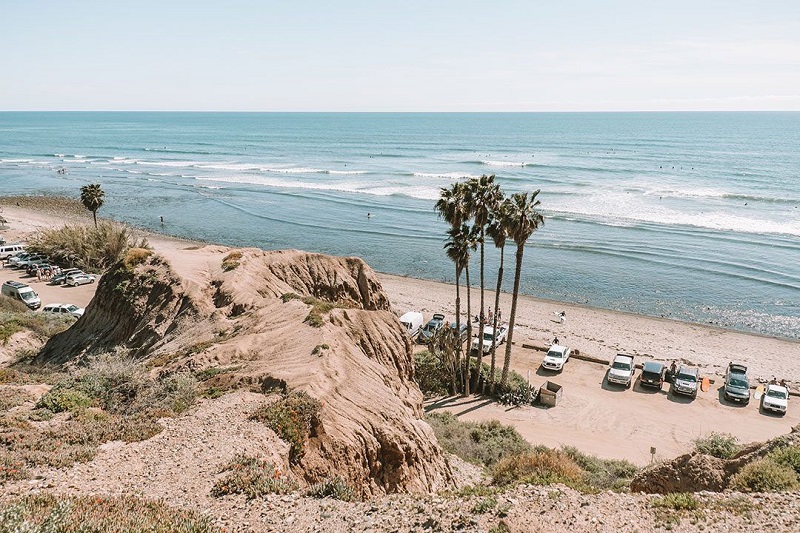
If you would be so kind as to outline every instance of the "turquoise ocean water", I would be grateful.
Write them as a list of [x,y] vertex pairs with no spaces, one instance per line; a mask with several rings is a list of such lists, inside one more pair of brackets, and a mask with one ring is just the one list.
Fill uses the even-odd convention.
[[[528,243],[521,291],[536,296],[800,339],[800,113],[307,114],[149,113],[0,113],[0,194],[77,194],[81,185],[99,181],[108,194],[100,214],[186,238],[271,249],[291,248],[362,257],[378,271],[452,282],[454,270],[442,252],[445,226],[432,210],[439,189],[462,177],[494,173],[505,192],[539,189],[546,224]],[[497,254],[488,255],[493,269]]]

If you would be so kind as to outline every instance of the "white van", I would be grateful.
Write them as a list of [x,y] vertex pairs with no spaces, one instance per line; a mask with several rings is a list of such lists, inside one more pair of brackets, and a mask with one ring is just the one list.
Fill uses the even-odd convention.
[[25,246],[21,244],[5,244],[0,247],[0,260],[5,260],[11,256],[25,251]]
[[8,281],[3,284],[0,293],[5,296],[21,301],[28,307],[31,309],[38,309],[41,305],[41,300],[34,290],[29,286],[20,282],[14,281]]
[[401,316],[400,320],[409,335],[413,339],[418,335],[423,324],[423,317],[422,313],[415,311],[410,311]]

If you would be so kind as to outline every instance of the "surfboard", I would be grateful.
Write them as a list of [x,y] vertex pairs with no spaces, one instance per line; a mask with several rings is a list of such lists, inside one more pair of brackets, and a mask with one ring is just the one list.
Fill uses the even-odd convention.
[[701,381],[701,391],[705,392],[709,390],[710,386],[710,379],[707,377],[703,377]]
[[762,396],[766,387],[762,384],[761,384],[756,387],[754,394],[754,399],[759,400]]

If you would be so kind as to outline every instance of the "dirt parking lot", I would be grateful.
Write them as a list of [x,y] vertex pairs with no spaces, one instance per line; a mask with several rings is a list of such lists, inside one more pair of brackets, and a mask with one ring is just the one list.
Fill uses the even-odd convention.
[[512,352],[512,368],[525,377],[529,374],[532,386],[539,387],[548,380],[563,386],[563,395],[557,407],[532,407],[512,408],[479,398],[441,398],[426,402],[426,411],[446,410],[465,420],[478,421],[496,419],[513,426],[531,443],[556,447],[570,445],[601,457],[625,459],[642,466],[651,460],[650,447],[656,447],[656,459],[670,458],[690,450],[694,439],[712,432],[731,433],[743,442],[760,441],[788,433],[800,420],[800,400],[791,398],[788,413],[784,416],[760,413],[758,401],[752,400],[748,406],[734,405],[722,399],[722,380],[718,377],[708,392],[699,392],[696,399],[669,394],[667,384],[662,391],[640,387],[638,377],[641,371],[635,371],[636,382],[630,389],[609,385],[605,379],[607,366],[571,359],[560,374],[542,370],[539,365],[544,354],[540,351],[514,346]]
[[95,293],[98,282],[100,278],[98,277],[95,283],[72,287],[64,285],[51,285],[46,281],[40,281],[34,276],[27,275],[24,270],[5,267],[2,271],[2,282],[11,280],[20,282],[30,285],[39,296],[42,302],[42,307],[49,304],[58,303],[74,304],[85,308],[91,300]]

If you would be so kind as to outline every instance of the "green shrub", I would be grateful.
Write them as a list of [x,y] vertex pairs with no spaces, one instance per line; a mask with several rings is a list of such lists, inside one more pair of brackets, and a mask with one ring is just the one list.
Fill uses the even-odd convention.
[[249,417],[264,423],[274,431],[279,437],[290,445],[289,459],[291,463],[298,463],[305,453],[305,445],[313,430],[318,423],[321,405],[318,401],[302,391],[293,391],[260,408]]
[[768,454],[768,458],[778,464],[790,467],[800,476],[800,445],[793,445],[777,449]]
[[730,488],[743,492],[778,492],[798,490],[800,483],[793,467],[786,464],[779,464],[768,458],[763,458],[746,465],[732,478]]
[[232,251],[223,258],[222,265],[222,269],[227,272],[235,269],[240,265],[240,261],[243,256],[242,251]]
[[324,480],[311,486],[305,495],[316,498],[331,498],[343,501],[353,501],[355,498],[355,493],[351,487],[339,476],[335,476]]
[[496,497],[491,496],[481,500],[474,505],[471,511],[476,514],[484,514],[490,512],[496,508],[498,502]]
[[173,508],[161,501],[151,501],[132,496],[107,497],[93,496],[65,496],[40,493],[4,501],[0,506],[0,532],[55,533],[85,532],[89,533],[110,531],[132,533],[220,533],[219,529],[212,524],[211,519],[196,512]]
[[694,440],[695,450],[700,453],[723,459],[728,459],[733,457],[741,448],[736,437],[729,434],[723,434],[712,432],[708,436],[699,438]]
[[[74,318],[47,313],[33,313],[26,310],[21,312],[16,312],[4,311],[0,312],[0,342],[6,344],[12,335],[18,332],[27,330],[31,331],[44,341],[52,336],[69,328],[75,322]],[[0,300],[8,298],[6,297],[0,297]]]
[[292,300],[299,299],[301,299],[301,296],[295,293],[285,293],[280,296],[283,303],[286,303]]
[[65,383],[54,387],[40,398],[36,405],[37,409],[46,409],[54,413],[58,413],[66,411],[73,411],[85,408],[93,404],[93,399],[84,392]]
[[225,477],[214,484],[211,492],[212,496],[219,497],[232,494],[243,494],[249,499],[259,498],[267,494],[286,494],[298,489],[297,484],[289,478],[284,476],[270,461],[242,455],[238,455],[223,467],[220,473],[228,473]]
[[312,355],[317,355],[321,357],[322,356],[324,351],[330,349],[330,346],[327,344],[322,344],[315,346],[315,347],[312,351]]
[[483,422],[463,422],[453,415],[445,412],[426,414],[426,421],[431,425],[442,448],[466,461],[484,466],[491,466],[506,457],[528,451],[532,448],[512,426],[502,424],[495,420]]
[[415,376],[418,386],[425,396],[435,396],[450,394],[451,378],[450,372],[445,367],[440,358],[426,350],[414,354],[415,368]]
[[504,458],[496,464],[493,470],[493,483],[497,485],[506,485],[524,483],[538,485],[547,485],[557,483],[562,483],[574,487],[581,487],[583,480],[583,471],[579,465],[563,452],[556,450],[541,447],[537,447],[532,451]]
[[698,509],[701,505],[699,500],[691,493],[670,493],[663,496],[654,498],[651,502],[651,505],[656,508],[668,509],[675,511],[693,511]]
[[626,460],[603,459],[588,455],[573,447],[563,445],[562,449],[564,453],[584,470],[584,483],[590,490],[620,490],[628,487],[630,482],[638,471],[638,467]]

